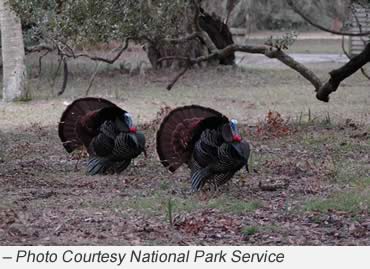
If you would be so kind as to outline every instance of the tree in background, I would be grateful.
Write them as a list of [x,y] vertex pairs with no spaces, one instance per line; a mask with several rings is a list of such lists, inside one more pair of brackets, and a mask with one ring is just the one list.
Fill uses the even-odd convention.
[[[96,61],[100,61],[111,64],[117,60],[128,46],[129,40],[142,45],[154,69],[165,67],[182,67],[190,65],[186,62],[175,57],[192,58],[208,55],[209,51],[206,45],[198,38],[185,39],[180,42],[176,39],[180,36],[185,36],[195,31],[193,21],[194,7],[191,0],[126,0],[122,1],[110,0],[103,1],[97,0],[76,0],[72,1],[56,0],[9,0],[13,8],[20,17],[22,21],[27,52],[45,52],[41,58],[49,52],[56,51],[59,56],[59,66],[63,65],[63,85],[59,94],[63,93],[66,87],[68,79],[68,60],[83,57]],[[210,36],[216,47],[221,49],[233,42],[231,34],[226,24],[219,18],[201,10],[200,25]],[[120,43],[117,53],[112,59],[90,55],[88,51],[97,45],[112,43]],[[234,53],[216,60],[217,64],[234,64]]]
[[[186,0],[127,0],[123,1],[109,0],[104,1],[96,0],[77,0],[73,1],[53,0],[42,1],[38,0],[10,0],[14,9],[21,18],[23,23],[25,40],[29,51],[50,50],[56,50],[61,57],[61,60],[67,58],[88,57],[75,52],[91,48],[98,44],[114,42],[125,44],[128,39],[145,46],[150,60],[152,55],[158,54],[170,44],[164,40],[174,38],[189,31],[187,19],[188,5]],[[194,52],[195,43],[182,47],[184,57],[200,52]],[[101,60],[99,57],[93,60]]]
[[[203,7],[210,12],[215,12],[220,16],[226,18],[230,27],[245,28],[252,31],[257,30],[273,30],[282,31],[290,29],[310,31],[315,30],[310,25],[292,10],[286,1],[268,0],[220,0],[216,1],[212,0],[202,0]],[[333,24],[332,20],[336,18],[343,21],[348,13],[348,7],[350,0],[302,0],[298,3],[305,6],[305,10],[311,14],[320,14],[315,18],[319,24]],[[232,7],[231,11],[229,7]]]
[[[264,43],[264,45],[232,44],[222,49],[217,48],[207,34],[199,26],[199,19],[201,0],[190,0],[198,10],[194,14],[194,25],[199,27],[194,27],[195,31],[189,36],[200,38],[208,47],[210,54],[206,57],[199,57],[191,59],[185,59],[192,65],[197,64],[215,59],[219,59],[233,53],[238,52],[258,54],[262,54],[270,58],[274,58],[280,61],[297,72],[314,86],[317,99],[325,102],[329,102],[329,96],[332,92],[336,91],[342,81],[349,76],[361,68],[370,61],[370,43],[367,44],[361,54],[351,58],[349,62],[340,68],[329,72],[330,77],[327,81],[323,81],[310,69],[287,54],[284,50],[288,48],[294,40],[294,36],[287,34],[281,38],[271,38]],[[321,30],[340,35],[347,36],[369,36],[370,32],[362,32],[356,33],[345,31],[337,31],[328,29],[309,18],[303,11],[302,7],[297,6],[298,1],[286,0],[291,9],[295,12],[311,25]],[[172,81],[167,88],[171,89],[181,76],[184,75],[187,69],[182,70]],[[303,1],[300,3],[312,3],[312,1]],[[358,0],[355,2],[365,2],[362,0]],[[183,40],[184,38],[178,39]]]
[[3,100],[7,102],[11,101],[24,100],[27,96],[25,84],[26,76],[26,70],[24,61],[25,59],[25,53],[20,19],[17,17],[16,13],[11,10],[7,0],[0,0],[0,12],[1,34],[3,68]]
[[93,45],[100,42],[118,41],[122,41],[129,37],[135,40],[145,40],[153,42],[157,39],[177,35],[180,31],[180,21],[178,17],[182,15],[185,1],[155,0],[126,0],[122,1],[110,0],[105,1],[93,0],[77,0],[73,1],[55,0],[9,0],[13,8],[21,18],[24,26],[25,24],[25,37],[28,45],[40,42],[44,42],[50,45],[57,45],[80,46]]
[[[181,0],[126,0],[122,1],[110,0],[103,1],[97,0],[76,0],[72,1],[58,0],[9,0],[13,9],[22,20],[24,38],[27,53],[42,52],[40,59],[40,67],[42,57],[51,52],[56,52],[59,57],[59,66],[63,66],[63,84],[59,94],[63,93],[66,87],[68,79],[68,61],[81,57],[89,58],[90,60],[104,62],[110,64],[114,63],[128,47],[130,41],[143,45],[147,48],[147,53],[155,68],[158,60],[150,57],[158,52],[159,48],[163,48],[169,43],[164,41],[178,36],[187,31],[186,24],[187,0]],[[89,54],[89,49],[93,49],[97,45],[112,43],[120,45],[115,50],[116,54],[113,58],[101,57]],[[190,56],[194,51],[194,46],[185,45],[184,56]]]
[[[267,40],[263,45],[255,46],[244,44],[225,43],[220,47],[217,40],[211,33],[214,31],[205,29],[203,21],[205,17],[201,6],[206,0],[109,0],[105,1],[93,0],[76,0],[72,1],[54,0],[9,0],[17,13],[23,20],[26,44],[33,45],[27,51],[57,51],[64,68],[64,83],[68,75],[67,59],[74,59],[80,57],[86,57],[92,60],[114,63],[128,46],[128,40],[133,40],[137,43],[145,45],[148,56],[154,67],[164,65],[168,62],[179,61],[183,69],[166,88],[171,89],[178,79],[192,66],[208,62],[222,62],[225,58],[233,56],[235,52],[254,53],[263,54],[270,58],[276,58],[299,73],[313,85],[317,93],[317,98],[323,101],[328,101],[330,93],[336,90],[342,80],[368,62],[368,53],[362,55],[365,60],[359,61],[347,71],[345,76],[333,80],[332,72],[328,83],[323,82],[314,72],[288,55],[284,50],[294,41],[294,35],[287,34],[281,38]],[[326,5],[324,1],[277,1],[267,0],[259,1],[245,0],[239,2],[269,3],[272,8],[277,3],[283,6],[290,6],[290,11],[315,27],[324,30],[316,20],[311,20],[306,15],[316,15],[309,11],[312,7]],[[116,40],[122,44],[113,60],[90,55],[83,50],[102,42],[106,43]],[[233,9],[237,9],[238,1],[228,0],[225,5],[227,12],[226,22]],[[331,31],[329,28],[329,32],[342,35],[354,35],[343,31]],[[358,35],[365,36],[370,33],[359,33]],[[213,27],[213,29],[220,29],[223,27]],[[367,45],[365,52],[369,51]]]

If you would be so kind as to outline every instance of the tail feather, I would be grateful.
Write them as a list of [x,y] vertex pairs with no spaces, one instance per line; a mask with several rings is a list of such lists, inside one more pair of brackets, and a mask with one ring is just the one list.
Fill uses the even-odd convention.
[[109,101],[102,98],[87,97],[78,99],[71,103],[65,110],[62,115],[59,125],[58,129],[60,138],[66,151],[70,153],[77,148],[83,145],[76,132],[76,124],[82,116],[86,115],[89,112],[97,110],[102,108],[109,107],[116,107],[116,105]]
[[127,160],[125,160],[116,164],[115,165],[115,172],[118,174],[125,170],[130,164],[131,163],[131,159]]
[[111,165],[112,163],[108,159],[96,157],[91,157],[88,162],[87,167],[87,174],[92,176],[97,174],[101,174],[105,172]]
[[198,170],[193,173],[191,178],[192,184],[192,192],[195,192],[200,190],[204,185],[207,181],[212,175],[209,168],[203,168]]
[[198,124],[205,119],[213,117],[217,117],[225,118],[222,114],[210,108],[194,105],[177,108],[171,111],[163,120],[157,133],[157,152],[162,163],[166,167],[172,172],[173,172],[184,163],[190,159],[192,149],[188,146],[192,143],[193,132]]

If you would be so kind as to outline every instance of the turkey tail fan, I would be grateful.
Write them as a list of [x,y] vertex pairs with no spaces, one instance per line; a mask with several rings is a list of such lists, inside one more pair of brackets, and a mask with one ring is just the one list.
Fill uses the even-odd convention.
[[85,115],[89,112],[98,110],[103,108],[110,107],[117,107],[115,104],[109,101],[102,98],[87,97],[74,100],[70,105],[69,104],[63,113],[59,124],[58,129],[59,136],[62,142],[65,149],[69,153],[73,151],[77,148],[83,145],[82,141],[78,138],[76,131],[76,125],[80,118]]
[[156,142],[157,152],[162,164],[172,172],[173,172],[184,163],[185,163],[190,159],[192,147],[188,147],[192,141],[194,128],[203,120],[212,117],[224,117],[221,113],[213,109],[196,105],[179,107],[171,111],[163,120],[157,133]]
[[194,145],[197,140],[201,137],[202,132],[206,129],[215,129],[224,124],[230,121],[229,120],[226,116],[221,115],[223,116],[215,116],[206,118],[199,122],[199,123],[192,131],[192,138],[190,142],[190,145]]

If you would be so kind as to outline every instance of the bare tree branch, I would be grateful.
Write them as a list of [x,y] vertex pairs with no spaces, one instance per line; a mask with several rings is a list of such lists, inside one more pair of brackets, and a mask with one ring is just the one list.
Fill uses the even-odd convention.
[[87,88],[85,94],[85,96],[88,96],[91,88],[98,72],[100,64],[100,62],[97,62],[95,68],[94,72],[90,78],[88,87]]
[[[174,56],[164,57],[158,60],[176,59],[190,62],[190,66],[206,61],[210,61],[212,59],[219,59],[225,57],[234,52],[242,52],[254,54],[262,54],[270,58],[274,58],[280,61],[285,64],[299,73],[305,78],[317,89],[318,89],[322,86],[322,82],[320,80],[313,72],[303,65],[295,60],[290,56],[283,51],[278,49],[265,46],[241,45],[233,44],[228,46],[223,49],[217,49],[213,51],[208,55],[195,58],[190,58]],[[187,71],[181,71],[181,73],[176,77],[176,81]],[[174,83],[172,81],[167,88],[172,87]]]
[[41,69],[42,59],[46,54],[56,49],[60,58],[57,69],[54,76],[52,87],[54,87],[56,79],[58,75],[62,63],[63,61],[63,70],[64,68],[62,88],[58,93],[58,95],[63,94],[66,88],[69,76],[68,71],[68,67],[67,58],[71,58],[75,59],[80,57],[84,57],[89,59],[93,61],[98,61],[107,63],[112,64],[119,59],[122,54],[128,47],[130,38],[126,38],[125,43],[119,50],[117,54],[111,59],[106,58],[97,56],[92,56],[88,54],[84,53],[75,53],[72,47],[70,47],[67,43],[60,40],[51,40],[55,47],[43,44],[32,47],[26,48],[27,53],[32,53],[37,52],[46,51],[39,59],[39,74],[41,73]]
[[32,53],[44,51],[48,51],[50,52],[56,49],[48,45],[44,44],[39,44],[39,45],[27,47],[25,47],[25,51],[27,54]]
[[194,32],[201,32],[202,30],[199,23],[200,9],[200,0],[192,0],[191,2],[193,6],[194,12],[193,22],[193,26]]
[[58,93],[57,95],[59,96],[63,94],[66,88],[68,81],[69,74],[67,60],[64,56],[63,61],[63,81],[61,89]]
[[[345,48],[344,43],[344,35],[342,38],[341,45],[343,53],[344,53],[349,60],[351,60],[351,57],[349,53]],[[368,74],[367,73],[365,69],[366,68],[361,67],[360,70],[364,77],[370,80],[370,75]]]
[[347,63],[341,67],[330,72],[330,79],[321,87],[317,91],[316,97],[322,101],[329,102],[329,96],[332,92],[336,91],[342,81],[346,78],[350,76],[357,71],[367,63],[370,62],[370,43],[368,43],[364,50],[358,55],[354,57]]
[[235,0],[227,0],[226,7],[226,9],[227,13],[226,18],[224,22],[227,26],[230,18],[230,16],[237,3],[237,1]]
[[208,61],[214,58],[218,58],[225,57],[229,53],[239,51],[248,53],[263,54],[270,58],[274,58],[285,64],[299,73],[313,85],[317,93],[316,96],[320,101],[329,102],[329,96],[332,92],[336,91],[340,84],[340,82],[355,72],[368,62],[370,62],[370,44],[368,44],[364,51],[342,67],[336,70],[331,71],[330,74],[331,78],[324,84],[312,71],[292,58],[281,50],[270,48],[263,46],[237,45],[231,45],[221,50],[217,50],[206,56],[202,56],[197,58],[189,58],[173,56],[165,57],[159,60],[171,59],[188,60],[189,65],[176,76],[167,87],[169,91],[174,85],[186,72],[190,66],[204,61]]
[[84,53],[74,53],[73,49],[70,49],[69,47],[70,52],[68,52],[64,50],[62,50],[62,54],[70,58],[75,58],[84,57],[89,59],[93,61],[99,61],[104,62],[109,64],[113,64],[115,61],[119,59],[119,58],[122,54],[128,47],[129,41],[132,38],[127,38],[125,41],[125,45],[120,48],[118,53],[112,59],[108,59],[103,57],[96,56],[92,56],[88,54]]
[[47,50],[43,53],[45,54],[40,55],[39,58],[39,68],[38,77],[42,76],[41,75],[42,67],[42,61],[43,57],[44,57],[51,51]]
[[172,81],[166,88],[167,90],[171,90],[172,88],[175,84],[188,70],[192,65],[189,61],[188,63],[185,67]]
[[54,87],[58,74],[60,70],[61,65],[63,60],[63,56],[61,56],[59,60],[57,69],[53,77],[52,85],[50,86]]
[[362,67],[360,70],[364,77],[368,79],[369,81],[370,79],[370,75],[366,72],[365,68]]
[[[334,92],[338,88],[341,81],[351,75],[368,62],[370,62],[370,42],[365,48],[362,53],[352,59],[346,64],[340,68],[330,72],[330,79],[324,84],[314,72],[295,60],[278,47],[262,45],[260,46],[244,45],[232,44],[222,49],[217,49],[215,45],[209,37],[208,34],[196,26],[198,20],[194,18],[194,27],[200,38],[204,41],[210,52],[208,55],[205,55],[194,58],[179,56],[170,56],[159,59],[159,61],[174,59],[185,61],[189,64],[171,81],[167,88],[169,91],[175,84],[187,71],[190,67],[196,64],[214,59],[219,59],[227,56],[235,52],[242,52],[256,54],[262,54],[267,57],[277,59],[297,72],[312,84],[317,92],[316,96],[320,101],[328,102],[330,93]],[[199,16],[199,0],[191,0],[195,8],[195,12],[196,16]],[[288,0],[289,4],[295,9],[297,13],[301,13],[294,5],[292,1]],[[347,33],[348,35],[357,36],[367,35],[368,33],[355,34],[351,33]],[[346,33],[340,32],[333,32],[342,35],[346,35]],[[309,21],[303,13],[303,18]],[[323,31],[328,30],[324,28]]]
[[196,60],[196,59],[191,58],[183,56],[179,56],[174,55],[170,56],[166,56],[159,59],[158,58],[158,63],[168,60],[178,60],[194,62],[194,65]]
[[299,15],[306,21],[310,24],[319,29],[323,31],[338,35],[347,36],[366,36],[370,35],[370,32],[363,32],[357,33],[347,32],[337,31],[331,30],[315,22],[303,13],[300,8],[299,8],[294,4],[292,0],[287,0],[288,5]]
[[[352,15],[355,19],[357,25],[359,29],[359,32],[362,32],[362,26],[358,17],[354,9],[351,9],[352,13]],[[366,72],[365,68],[361,67],[361,72],[365,78],[369,79],[370,81],[370,75]],[[344,52],[349,59],[351,59],[350,54],[345,51],[344,44],[344,39],[342,36],[342,48]],[[363,43],[365,47],[367,43],[369,42],[362,37],[360,37],[360,38]],[[360,4],[361,6],[361,3],[357,3]]]

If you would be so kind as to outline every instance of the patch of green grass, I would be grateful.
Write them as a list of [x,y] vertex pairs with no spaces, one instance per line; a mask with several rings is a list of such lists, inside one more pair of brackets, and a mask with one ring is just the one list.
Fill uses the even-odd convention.
[[304,206],[304,210],[309,211],[313,211],[326,212],[330,210],[344,211],[350,213],[355,213],[359,212],[363,210],[369,210],[370,206],[370,192],[354,191],[347,191],[349,192],[344,192],[333,194],[330,197],[326,198],[312,199],[306,202]]
[[153,213],[160,210],[161,207],[164,203],[164,201],[158,197],[156,196],[152,196],[154,197],[148,197],[138,198],[133,201],[129,201],[127,205],[127,209],[132,209],[140,211],[144,213]]
[[302,143],[308,150],[316,152],[321,155],[323,154],[322,149],[325,144],[326,149],[324,155],[325,159],[325,163],[319,161],[316,165],[326,170],[325,172],[329,179],[335,183],[357,185],[357,183],[366,182],[370,174],[370,169],[366,159],[360,157],[361,152],[369,152],[370,147],[364,143],[349,140],[331,133],[332,134],[315,134],[311,133],[303,136]]
[[245,226],[247,227],[243,227],[241,232],[243,232],[241,233],[245,236],[250,236],[255,234],[259,232],[259,228],[256,226]]
[[360,185],[364,183],[369,182],[370,172],[370,168],[368,162],[366,158],[361,158],[361,152],[366,152],[370,149],[366,149],[363,145],[359,144],[344,143],[340,145],[339,141],[330,144],[330,152],[326,153],[324,162],[319,162],[315,164],[325,170],[325,173],[331,181],[336,183],[343,184],[349,184],[353,186]]
[[169,223],[169,224],[172,228],[173,224],[173,205],[174,205],[172,201],[171,200],[171,199],[168,200],[167,209],[167,215]]
[[365,185],[370,183],[370,170],[367,163],[363,162],[359,160],[348,160],[342,159],[342,160],[335,162],[333,174],[333,178],[336,182],[340,183],[344,183],[354,185]]
[[109,204],[113,208],[117,211],[121,211],[132,210],[142,213],[152,215],[159,215],[163,214],[168,216],[169,206],[169,199],[171,202],[171,214],[174,215],[184,212],[191,212],[198,209],[203,207],[200,201],[198,201],[193,197],[184,198],[176,197],[170,195],[162,191],[154,192],[151,196],[139,197],[128,200],[114,199],[116,201]]
[[261,225],[257,226],[253,225],[249,226],[246,226],[242,228],[241,233],[245,236],[250,236],[257,233],[277,233],[281,231],[281,229],[279,226],[271,224],[272,225]]
[[[338,136],[333,138],[335,139],[332,143],[335,154],[340,155],[359,152],[357,153],[365,152],[369,152],[370,150],[370,140],[366,141],[362,141],[351,139],[346,138],[339,135]],[[340,157],[342,156],[337,156]]]
[[168,190],[170,187],[170,185],[168,181],[164,180],[162,181],[161,181],[159,186],[161,190]]
[[14,202],[16,201],[13,201],[9,199],[9,200],[3,197],[2,196],[2,200],[0,202],[0,210],[5,209],[13,208],[15,207],[15,203]]
[[325,126],[332,126],[332,122],[331,117],[329,112],[327,112],[325,116],[325,118],[320,122]]
[[369,173],[365,176],[360,178],[355,181],[355,185],[359,187],[360,188],[366,189],[364,188],[369,188],[370,184],[370,173]]
[[257,209],[263,206],[262,202],[258,200],[247,201],[236,199],[225,194],[217,194],[220,196],[206,200],[201,200],[195,195],[182,198],[174,196],[162,191],[158,191],[149,196],[132,198],[128,200],[124,200],[120,198],[115,198],[111,200],[109,204],[102,201],[94,201],[84,202],[84,207],[89,207],[107,209],[109,208],[116,212],[131,210],[151,215],[168,215],[168,201],[171,200],[171,210],[173,215],[184,213],[184,212],[189,213],[198,210],[210,208],[219,210],[226,213],[241,214],[255,211]]
[[187,199],[176,198],[173,200],[174,206],[174,210],[178,212],[191,212],[195,210],[208,208],[217,209],[226,213],[239,214],[247,213],[248,212],[252,212],[259,208],[263,206],[262,202],[258,200],[246,201],[241,200],[229,197],[229,196],[221,194],[219,197],[213,198],[207,201],[200,201],[194,196],[186,198]]
[[217,198],[209,200],[207,207],[218,209],[220,210],[228,213],[239,214],[250,212],[252,212],[259,208],[263,206],[261,201],[258,200],[246,201],[235,199],[228,197],[224,196],[224,197]]
[[336,140],[335,136],[334,136],[330,134],[321,134],[313,133],[309,133],[304,135],[303,136],[301,142],[305,145],[310,147],[322,149],[322,147],[324,144],[328,144],[333,143],[334,140]]
[[297,127],[306,128],[310,126],[323,127],[330,128],[328,127],[333,127],[335,126],[332,120],[332,117],[329,112],[319,114],[318,116],[313,114],[310,108],[309,107],[307,112],[300,112],[293,120],[293,125]]
[[195,210],[199,209],[203,207],[203,204],[194,197],[190,197],[183,199],[178,197],[173,199],[174,206],[174,210],[176,213],[179,212],[191,212]]

